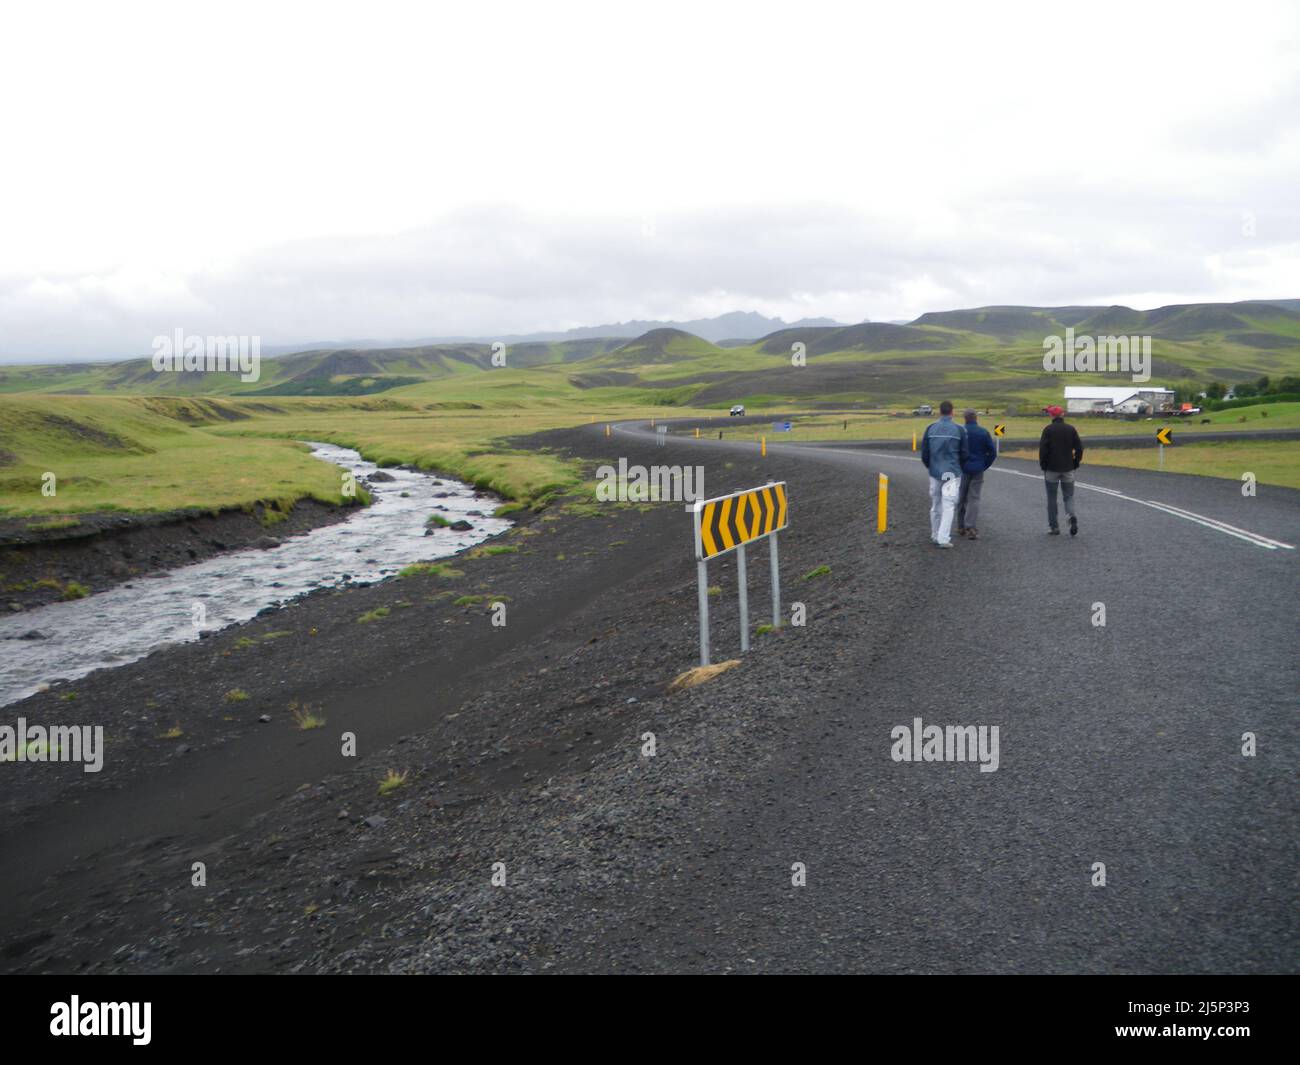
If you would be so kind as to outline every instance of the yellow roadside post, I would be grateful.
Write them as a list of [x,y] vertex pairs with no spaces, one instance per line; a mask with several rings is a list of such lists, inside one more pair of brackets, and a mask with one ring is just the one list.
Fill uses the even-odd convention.
[[760,445],[761,457],[766,457],[766,442],[765,437],[760,437]]
[[912,434],[912,439],[911,448],[912,452],[917,450],[917,437],[915,429]]
[[611,436],[611,426],[608,424],[606,424],[605,429],[605,437],[608,438]]
[[699,439],[700,435],[700,428],[696,427],[694,432],[695,438]]
[[877,533],[881,534],[887,531],[888,481],[888,476],[882,473],[879,476],[878,494]]

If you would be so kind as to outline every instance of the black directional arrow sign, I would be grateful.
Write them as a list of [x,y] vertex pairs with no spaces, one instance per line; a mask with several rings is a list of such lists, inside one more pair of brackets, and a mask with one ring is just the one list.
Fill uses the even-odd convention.
[[1168,445],[1172,444],[1172,429],[1168,427],[1161,427],[1156,434],[1157,442],[1162,445]]

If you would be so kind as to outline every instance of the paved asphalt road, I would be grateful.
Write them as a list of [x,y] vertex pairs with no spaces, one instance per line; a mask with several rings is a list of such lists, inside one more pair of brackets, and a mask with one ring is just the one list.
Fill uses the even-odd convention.
[[[1296,852],[1295,608],[1300,492],[1266,487],[1247,499],[1236,482],[1086,466],[1079,473],[1080,536],[1047,537],[1043,484],[1031,464],[1002,459],[986,477],[980,541],[933,553],[923,598],[899,609],[884,646],[845,648],[852,664],[824,712],[780,755],[759,791],[721,798],[694,851],[702,866],[656,889],[646,906],[669,916],[654,927],[609,933],[647,969],[691,968],[701,941],[732,942],[768,970],[947,971],[1295,971]],[[989,774],[967,765],[890,763],[889,731],[918,717],[926,723],[1000,727],[1000,767]],[[774,457],[842,466],[849,484],[868,484],[883,470],[901,492],[897,521],[922,522],[926,473],[912,454],[769,444]],[[774,854],[806,864],[809,884],[796,908],[772,868]],[[1092,887],[1093,863],[1105,863],[1106,887]],[[798,519],[798,476],[790,473],[793,521]],[[1246,732],[1257,736],[1257,756],[1241,754]],[[701,438],[702,449],[748,446]],[[1106,626],[1093,626],[1097,603],[1105,606]],[[617,431],[642,435],[644,425],[622,424]]]

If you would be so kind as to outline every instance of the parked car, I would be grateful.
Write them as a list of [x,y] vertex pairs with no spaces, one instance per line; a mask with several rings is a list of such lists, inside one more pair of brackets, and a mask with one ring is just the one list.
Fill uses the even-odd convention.
[[922,405],[917,408],[913,409],[912,414],[915,416],[931,416],[933,413],[933,409],[931,405]]
[[730,416],[741,416],[745,415],[745,406],[738,404],[731,407],[729,413]]

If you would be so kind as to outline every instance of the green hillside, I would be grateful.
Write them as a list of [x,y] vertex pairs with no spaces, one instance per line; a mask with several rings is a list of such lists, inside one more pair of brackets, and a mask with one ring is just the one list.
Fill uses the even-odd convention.
[[[233,373],[158,373],[147,358],[111,363],[0,367],[0,393],[103,394],[256,397],[366,397],[380,394],[460,407],[582,404],[725,407],[730,405],[903,406],[948,396],[983,406],[1038,403],[1060,396],[1065,379],[1043,370],[1043,339],[1073,329],[1077,336],[1152,336],[1152,384],[1172,388],[1237,383],[1300,373],[1300,301],[1277,300],[1222,304],[1175,305],[1146,311],[1123,307],[988,307],[927,313],[906,325],[884,323],[786,328],[757,340],[716,345],[677,328],[656,328],[634,339],[603,338],[507,345],[505,367],[494,365],[492,345],[467,343],[379,349],[324,349],[262,359],[260,380],[246,383]],[[1068,383],[1128,383],[1129,375],[1072,375]],[[806,358],[802,366],[791,360],[797,350]]]

